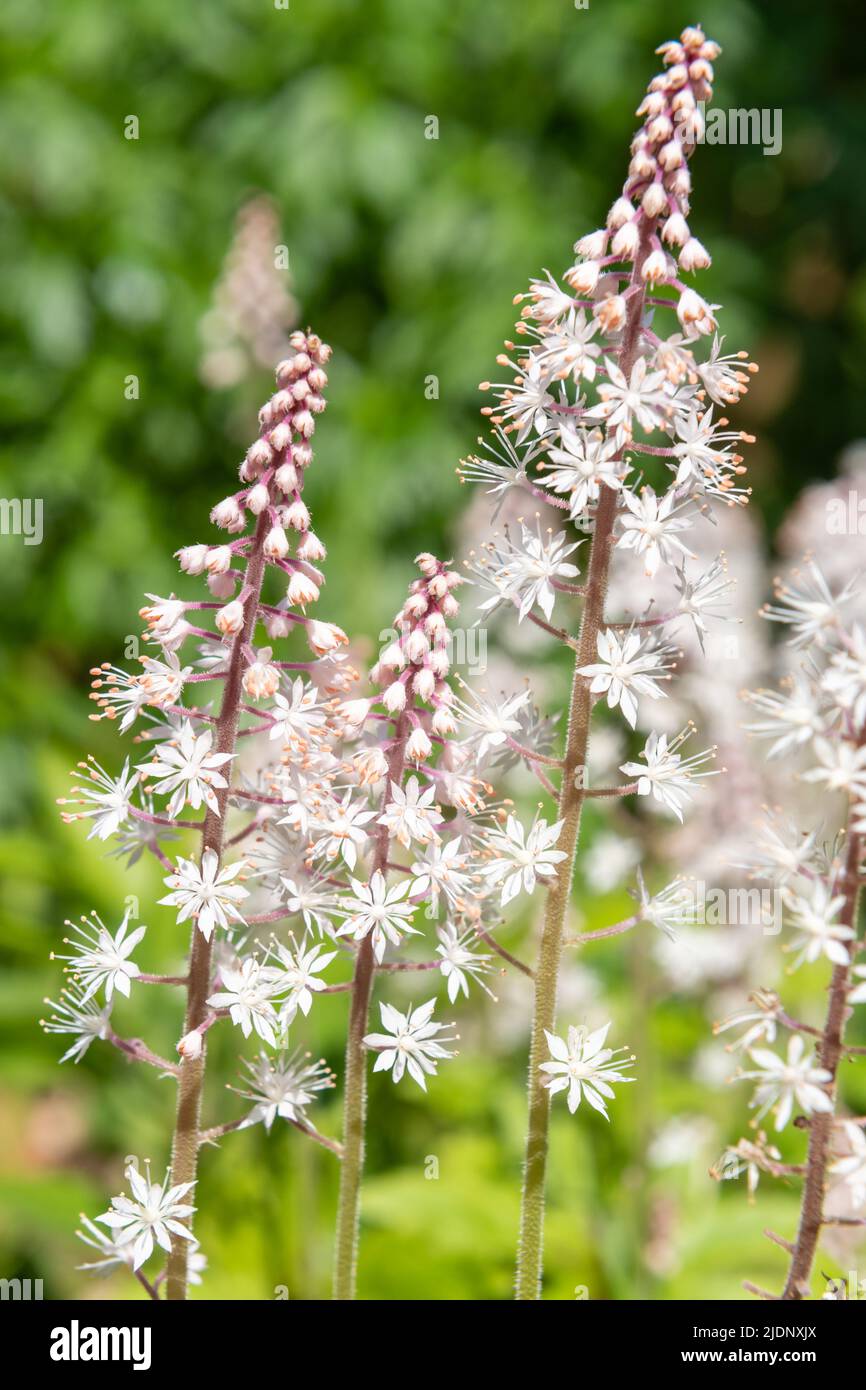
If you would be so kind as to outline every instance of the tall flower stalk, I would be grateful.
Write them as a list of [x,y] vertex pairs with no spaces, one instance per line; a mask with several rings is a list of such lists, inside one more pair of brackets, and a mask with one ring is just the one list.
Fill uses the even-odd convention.
[[[492,592],[485,609],[508,603],[571,649],[575,661],[563,757],[527,757],[558,804],[559,860],[547,895],[535,979],[529,1067],[529,1100],[516,1291],[519,1300],[540,1297],[550,1097],[564,1079],[549,1076],[551,1065],[562,1065],[573,1082],[570,1099],[595,1068],[582,1045],[565,1044],[555,1036],[557,989],[583,807],[588,797],[650,796],[681,818],[683,802],[713,750],[687,758],[680,751],[690,728],[673,740],[651,733],[639,761],[622,765],[630,782],[611,788],[590,788],[587,777],[591,715],[601,695],[634,729],[638,695],[658,699],[677,661],[664,639],[671,624],[690,618],[699,629],[728,584],[718,560],[701,576],[687,577],[684,533],[719,501],[732,506],[747,501],[739,443],[747,438],[713,417],[715,406],[736,402],[747,388],[750,370],[743,354],[723,355],[713,307],[679,277],[709,266],[711,257],[689,229],[691,181],[687,164],[702,133],[702,103],[710,99],[717,46],[694,27],[660,48],[665,70],[652,80],[638,112],[644,121],[633,140],[627,181],[603,228],[578,240],[576,261],[559,287],[549,274],[516,299],[524,304],[518,329],[528,346],[509,344],[499,363],[515,370],[514,382],[495,386],[500,405],[487,408],[498,438],[490,457],[469,459],[463,475],[489,483],[499,503],[515,488],[558,509],[579,534],[591,536],[585,582],[577,585],[566,534],[521,525],[520,536],[492,544],[471,570]],[[632,617],[608,617],[604,610],[610,570],[617,549],[628,549],[643,559],[647,584],[635,597]],[[671,612],[652,610],[652,582],[664,564],[674,568],[681,600]],[[551,622],[554,601],[572,595],[583,600],[578,636]],[[695,347],[705,337],[711,337],[710,355],[699,361]],[[635,925],[641,916],[603,931],[606,936]],[[661,325],[669,314],[676,319],[665,337]]]
[[[155,655],[144,656],[140,675],[105,665],[93,672],[98,718],[112,719],[124,734],[141,719],[146,729],[136,740],[152,746],[151,755],[114,778],[92,759],[86,763],[66,820],[92,820],[91,837],[118,840],[116,852],[133,860],[149,851],[167,872],[165,905],[176,908],[178,923],[193,922],[187,970],[183,976],[145,975],[130,958],[147,931],[142,925],[128,935],[129,911],[115,933],[98,918],[74,929],[67,957],[73,982],[45,1027],[76,1038],[67,1055],[79,1060],[95,1037],[177,1079],[177,1104],[168,1188],[131,1166],[127,1174],[134,1198],[119,1197],[100,1221],[117,1234],[108,1238],[91,1222],[84,1238],[101,1251],[100,1268],[127,1263],[152,1296],[185,1299],[189,1280],[194,1195],[200,1146],[251,1122],[271,1124],[276,1113],[338,1153],[339,1146],[319,1135],[304,1115],[317,1090],[331,1081],[326,1069],[283,1052],[287,1030],[318,967],[307,952],[299,962],[284,946],[273,958],[239,954],[260,923],[285,919],[282,887],[270,912],[250,914],[243,879],[266,873],[261,851],[251,853],[250,839],[279,808],[291,820],[290,751],[311,761],[308,736],[327,716],[320,692],[345,693],[355,675],[339,656],[347,637],[336,625],[310,618],[305,610],[318,599],[323,576],[315,565],[325,557],[302,495],[317,417],[324,408],[328,347],[313,334],[295,333],[291,355],[277,367],[278,390],[260,413],[261,432],[240,466],[241,489],[214,506],[210,519],[234,537],[221,545],[189,545],[177,553],[183,573],[208,577],[209,600],[151,596],[141,612]],[[247,1088],[239,1093],[253,1104],[245,1118],[201,1130],[207,1032],[225,1018],[277,1051],[248,1065]],[[129,995],[132,981],[186,990],[186,1010],[177,1064],[158,1057],[139,1039],[122,1039],[111,1026],[111,1008],[117,994]],[[289,751],[252,781],[237,768],[242,739],[282,743]],[[272,646],[255,647],[260,627],[273,639],[302,634],[313,654],[275,661]],[[168,1251],[167,1268],[150,1280],[142,1269],[156,1246]],[[168,857],[180,835],[201,837],[198,855]],[[202,688],[218,692],[217,713],[189,698]],[[269,571],[285,590],[267,602],[262,590]],[[195,642],[200,649],[184,666],[181,655]]]
[[[854,1213],[866,1206],[866,1142],[863,1117],[846,1119],[839,1091],[839,1064],[864,1052],[845,1043],[845,1028],[856,1004],[866,1001],[866,967],[857,963],[864,945],[859,936],[858,907],[863,874],[866,812],[866,643],[855,613],[863,586],[852,583],[834,590],[814,563],[778,587],[777,602],[764,610],[764,616],[791,628],[791,643],[800,660],[775,691],[757,690],[745,696],[760,716],[749,728],[756,736],[770,740],[769,758],[805,756],[801,781],[822,788],[830,806],[842,800],[837,837],[822,840],[823,827],[798,828],[796,815],[772,814],[760,835],[752,875],[774,885],[793,935],[783,948],[794,953],[792,967],[826,960],[831,970],[823,1019],[815,1025],[790,1016],[775,992],[759,990],[748,1008],[720,1025],[719,1032],[737,1026],[746,1029],[731,1047],[748,1054],[754,1066],[737,1074],[754,1082],[755,1127],[771,1112],[778,1132],[790,1123],[795,1106],[803,1112],[797,1123],[809,1131],[805,1163],[782,1165],[762,1133],[727,1150],[715,1174],[724,1179],[748,1171],[752,1190],[760,1173],[803,1179],[799,1224],[794,1239],[766,1232],[790,1257],[782,1295],[745,1285],[761,1297],[796,1301],[810,1296],[812,1267],[823,1229],[838,1220],[826,1208],[828,1184],[846,1193]],[[771,1049],[779,1033],[788,1038],[783,1056]],[[864,1219],[854,1215],[840,1220],[858,1225]]]

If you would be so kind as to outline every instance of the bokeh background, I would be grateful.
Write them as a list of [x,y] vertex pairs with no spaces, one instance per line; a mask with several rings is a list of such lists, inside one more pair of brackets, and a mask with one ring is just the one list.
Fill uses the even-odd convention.
[[[455,467],[479,434],[477,388],[513,322],[512,295],[545,266],[560,274],[576,236],[598,226],[623,177],[635,106],[655,66],[654,46],[697,18],[722,45],[715,105],[782,109],[783,149],[770,159],[754,146],[705,147],[696,155],[693,227],[716,259],[701,289],[725,307],[724,330],[762,364],[737,423],[753,430],[754,527],[740,540],[760,602],[766,556],[804,486],[835,475],[841,454],[866,432],[864,419],[866,182],[861,175],[866,119],[855,6],[707,0],[699,13],[671,1],[467,0],[293,0],[282,10],[262,0],[155,0],[129,7],[103,0],[7,0],[3,7],[0,172],[0,397],[4,496],[44,499],[44,543],[0,536],[4,642],[0,675],[0,847],[3,971],[0,980],[0,1275],[42,1277],[46,1297],[138,1297],[137,1286],[78,1274],[77,1213],[104,1211],[130,1153],[166,1162],[173,1087],[96,1045],[79,1066],[56,1067],[60,1041],[38,1031],[43,995],[56,996],[62,920],[94,908],[112,919],[124,894],[138,893],[150,930],[141,966],[164,969],[185,950],[148,863],[126,871],[56,813],[73,763],[89,749],[113,768],[123,756],[106,726],[88,724],[87,669],[120,656],[145,592],[167,593],[178,584],[173,551],[208,536],[207,509],[226,492],[271,379],[265,364],[286,326],[311,323],[334,347],[328,405],[306,494],[329,550],[327,616],[372,643],[402,598],[412,557],[422,547],[456,554],[473,537]],[[741,1278],[777,1284],[785,1257],[760,1236],[764,1226],[791,1231],[797,1194],[767,1186],[752,1209],[736,1184],[712,1184],[706,1171],[726,1142],[744,1132],[746,1093],[722,1084],[724,1056],[709,1034],[718,980],[664,970],[646,936],[600,945],[566,980],[576,1006],[602,995],[622,1037],[646,1058],[641,1082],[615,1101],[615,1123],[557,1108],[553,1129],[547,1296],[570,1299],[582,1284],[593,1298],[738,1298]],[[527,1007],[519,981],[500,981],[498,1007],[476,998],[459,1012],[463,1051],[424,1095],[377,1078],[373,1086],[360,1293],[366,1298],[501,1299],[510,1292],[520,1169]],[[199,1195],[209,1298],[326,1297],[335,1188],[333,1160],[289,1129],[239,1134],[205,1157]],[[180,1004],[142,991],[126,1009],[127,1029],[169,1053],[179,1030]],[[629,899],[604,885],[604,866],[579,880],[575,911],[587,930],[628,914]],[[305,1040],[339,1069],[345,1002],[317,1005]],[[210,1122],[238,1114],[221,1083],[233,1076],[234,1036],[211,1048]],[[260,247],[285,245],[290,269],[267,274]],[[514,921],[507,939],[530,952],[530,916]],[[545,665],[544,695],[555,705],[565,673]],[[335,1133],[337,1100],[323,1101],[317,1122]],[[438,1158],[439,1179],[424,1177],[427,1157]],[[602,832],[590,815],[586,845]]]

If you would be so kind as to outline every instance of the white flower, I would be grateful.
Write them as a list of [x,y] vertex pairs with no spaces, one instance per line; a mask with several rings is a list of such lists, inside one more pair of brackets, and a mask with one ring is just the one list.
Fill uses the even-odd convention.
[[631,1056],[617,1061],[618,1053],[626,1052],[627,1048],[611,1049],[604,1046],[611,1022],[590,1033],[585,1027],[569,1027],[567,1041],[545,1030],[545,1035],[552,1060],[540,1064],[540,1069],[551,1077],[543,1083],[553,1094],[568,1089],[567,1103],[570,1112],[575,1113],[583,1096],[591,1106],[609,1120],[605,1100],[614,1098],[612,1083],[632,1081],[636,1078],[622,1076],[622,1070],[633,1065],[635,1058]]
[[838,707],[847,711],[858,728],[866,722],[866,631],[858,624],[854,624],[848,636],[848,646],[831,657],[829,668],[824,673],[822,687],[834,700]]
[[772,879],[780,885],[786,884],[790,879],[798,877],[812,863],[818,839],[817,829],[805,835],[792,821],[781,816],[768,813],[748,862],[740,866],[751,869],[754,876]]
[[203,802],[218,816],[219,808],[214,788],[225,788],[228,784],[218,769],[235,757],[230,753],[212,753],[213,734],[209,729],[200,735],[196,735],[190,722],[184,721],[177,741],[161,743],[156,747],[154,761],[137,765],[144,776],[158,776],[161,780],[152,788],[156,794],[172,793],[168,808],[168,815],[175,818],[187,802],[194,810],[200,808]]
[[280,882],[286,896],[286,906],[290,914],[300,913],[305,926],[323,933],[329,929],[331,916],[335,909],[335,899],[333,891],[314,879],[281,877]]
[[832,1080],[831,1073],[825,1069],[813,1066],[813,1055],[803,1056],[804,1044],[802,1036],[796,1033],[789,1041],[786,1059],[766,1049],[752,1049],[749,1054],[760,1070],[740,1074],[738,1079],[754,1079],[759,1081],[750,1108],[759,1108],[755,1120],[760,1120],[770,1109],[774,1111],[776,1132],[781,1131],[789,1121],[795,1101],[807,1115],[817,1112],[830,1113],[834,1107],[831,1098],[823,1087]]
[[474,980],[493,998],[492,994],[480,977],[491,969],[491,955],[471,950],[467,943],[477,941],[476,933],[470,928],[460,934],[452,923],[446,923],[436,931],[440,942],[435,951],[442,959],[440,971],[447,984],[449,1000],[454,1003],[461,992],[468,997],[468,976]]
[[493,830],[487,833],[484,843],[493,856],[481,865],[481,872],[494,885],[502,884],[500,903],[503,907],[522,891],[533,893],[538,880],[546,882],[556,874],[556,865],[566,858],[566,852],[554,849],[561,832],[563,821],[548,825],[546,820],[539,818],[534,821],[527,835],[521,822],[514,815],[508,815],[505,831]]
[[586,413],[586,419],[606,421],[609,429],[618,428],[620,443],[624,436],[630,436],[635,422],[646,432],[650,432],[664,423],[671,409],[671,400],[664,390],[665,374],[660,371],[648,372],[646,358],[638,357],[627,380],[618,365],[610,358],[605,358],[605,367],[609,379],[597,386],[600,403]]
[[335,801],[328,805],[324,816],[316,816],[313,822],[314,852],[316,856],[332,860],[340,856],[351,871],[356,866],[358,849],[367,841],[368,833],[364,828],[376,813],[365,808],[363,804],[352,801],[352,788],[345,792],[341,801]]
[[183,1221],[194,1213],[195,1207],[183,1201],[195,1184],[190,1182],[168,1187],[168,1170],[164,1184],[151,1182],[149,1172],[143,1177],[132,1164],[125,1172],[132,1191],[132,1199],[124,1195],[112,1198],[110,1210],[95,1219],[115,1232],[116,1247],[132,1246],[132,1268],[137,1271],[153,1253],[154,1242],[167,1252],[171,1252],[171,1234],[192,1241],[192,1233]]
[[719,555],[707,570],[701,571],[697,579],[693,581],[688,578],[684,567],[678,568],[676,583],[680,596],[678,607],[680,614],[692,620],[702,651],[704,648],[704,637],[707,631],[706,617],[724,618],[729,604],[727,599],[735,581],[728,578],[724,555]]
[[209,997],[208,1004],[217,1009],[228,1009],[233,1023],[241,1028],[244,1037],[249,1037],[253,1029],[270,1046],[276,1046],[275,1030],[278,1024],[278,1018],[272,1002],[273,990],[273,981],[266,967],[253,957],[246,957],[238,968],[224,967],[220,973],[223,988]]
[[696,912],[695,896],[688,884],[681,879],[675,879],[654,895],[649,894],[640,867],[636,872],[638,889],[636,893],[629,890],[637,899],[639,906],[638,919],[642,922],[647,922],[663,932],[671,940],[676,940],[676,930],[694,924]]
[[841,610],[856,593],[857,581],[852,579],[837,595],[833,594],[824,576],[814,563],[809,563],[805,578],[795,573],[799,581],[799,587],[780,581],[776,582],[776,597],[780,602],[775,605],[767,605],[760,611],[766,619],[790,625],[793,633],[791,645],[797,648],[816,642],[820,646],[826,645],[827,641],[839,628]]
[[132,1269],[133,1265],[133,1248],[131,1244],[125,1244],[99,1229],[85,1214],[81,1212],[80,1219],[85,1229],[76,1231],[76,1235],[86,1244],[98,1252],[100,1258],[80,1265],[75,1268],[97,1275],[104,1275],[121,1266]]
[[409,848],[413,840],[425,844],[439,837],[435,828],[444,819],[434,804],[436,789],[432,784],[422,792],[418,777],[409,776],[404,790],[396,782],[391,781],[391,797],[377,823],[387,827],[390,834],[396,837],[405,848]]
[[634,550],[637,555],[644,557],[645,571],[650,578],[656,574],[661,563],[672,563],[681,556],[694,558],[691,551],[677,538],[677,533],[689,528],[692,522],[678,513],[682,510],[676,507],[674,490],[670,490],[659,500],[651,487],[645,486],[638,497],[627,490],[623,490],[623,498],[630,514],[621,517],[622,533],[618,541],[620,548]]
[[244,866],[243,860],[220,868],[218,855],[210,847],[203,852],[200,866],[179,856],[176,871],[163,880],[173,891],[159,901],[161,905],[178,906],[177,923],[182,923],[191,916],[208,941],[215,926],[225,930],[234,922],[243,924],[244,918],[236,905],[249,896],[248,890],[233,881]]
[[[373,1071],[391,1070],[393,1082],[398,1083],[406,1070],[422,1089],[426,1090],[426,1076],[436,1074],[438,1061],[455,1055],[433,1039],[450,1025],[431,1022],[436,1001],[435,997],[405,1015],[384,1002],[380,1004],[382,1025],[388,1032],[368,1034],[363,1040],[368,1047],[380,1051]],[[452,1034],[440,1040],[446,1043],[455,1040]]]
[[173,652],[166,652],[166,662],[149,656],[140,658],[144,673],[137,679],[148,703],[158,706],[176,705],[180,699],[185,681],[192,673],[192,667],[181,667],[177,655]]
[[683,818],[682,809],[692,793],[694,781],[700,777],[715,775],[713,771],[699,771],[703,764],[715,756],[715,750],[709,750],[684,758],[677,750],[692,732],[688,726],[669,743],[667,734],[650,733],[640,756],[645,760],[645,765],[631,760],[619,768],[628,777],[637,779],[637,794],[643,796],[649,795],[672,811],[681,822]]
[[293,950],[283,943],[276,943],[269,958],[275,964],[267,966],[271,972],[275,994],[281,995],[288,992],[280,1011],[281,1026],[285,1028],[291,1024],[298,1009],[306,1016],[310,1011],[314,993],[325,989],[326,983],[317,976],[337,955],[336,951],[320,954],[324,948],[320,941],[309,948],[305,940]]
[[567,582],[578,576],[580,569],[566,559],[582,542],[566,543],[565,533],[549,530],[543,535],[539,519],[534,530],[521,523],[519,542],[514,542],[509,535],[497,546],[490,544],[485,549],[485,558],[468,567],[484,586],[492,589],[492,596],[478,606],[481,613],[492,611],[506,601],[518,605],[519,621],[523,620],[537,603],[546,619],[550,620],[555,600],[555,583]]
[[45,1033],[68,1034],[76,1039],[60,1059],[61,1064],[71,1058],[79,1062],[95,1039],[106,1040],[110,1033],[111,1004],[106,1004],[100,1008],[93,998],[83,999],[80,994],[72,990],[63,990],[59,1001],[44,1000],[56,1011],[48,1020],[40,1020]]
[[721,1023],[714,1026],[714,1034],[718,1035],[731,1028],[747,1026],[745,1033],[734,1042],[726,1046],[727,1052],[739,1049],[748,1050],[757,1042],[764,1041],[771,1044],[775,1042],[778,1016],[781,1006],[779,998],[775,993],[765,990],[756,990],[750,997],[754,1002],[755,1008],[740,1009]]
[[766,717],[759,722],[744,726],[746,731],[760,737],[769,737],[775,740],[767,752],[768,758],[778,757],[800,746],[822,732],[824,725],[812,685],[801,675],[794,675],[785,682],[786,687],[782,693],[764,690],[746,692],[745,698]]
[[293,1123],[311,1124],[304,1113],[318,1091],[331,1088],[334,1084],[333,1075],[322,1060],[310,1063],[299,1049],[290,1054],[279,1053],[273,1058],[261,1051],[252,1062],[244,1060],[248,1075],[244,1080],[247,1089],[230,1088],[254,1105],[243,1127],[261,1122],[269,1132],[274,1121],[278,1117]]
[[127,909],[114,937],[97,914],[93,913],[93,919],[82,918],[82,924],[67,923],[77,934],[80,940],[64,938],[64,943],[71,946],[75,955],[58,957],[71,962],[71,973],[85,987],[79,1001],[83,1005],[104,984],[106,1002],[111,1000],[114,990],[128,997],[130,993],[130,981],[140,974],[139,967],[127,958],[145,935],[147,928],[143,925],[126,936],[131,909]]
[[440,893],[454,907],[470,889],[471,877],[467,871],[468,857],[460,852],[461,841],[459,836],[448,841],[444,846],[434,841],[425,846],[423,853],[410,867],[414,878],[413,893],[417,895],[428,895],[434,910],[438,907]]
[[418,934],[409,921],[416,907],[405,900],[411,886],[409,881],[405,880],[388,889],[383,874],[377,869],[368,884],[351,878],[353,897],[338,899],[337,910],[347,918],[337,932],[338,936],[350,934],[359,941],[372,932],[373,951],[378,962],[383,958],[387,941],[399,946],[402,934]]
[[814,749],[821,765],[802,774],[804,781],[822,783],[830,791],[842,791],[857,797],[866,796],[866,747],[858,747],[844,740],[830,740],[819,736],[814,739]]
[[600,347],[591,341],[598,328],[597,320],[587,318],[583,309],[570,306],[560,323],[546,331],[536,352],[538,360],[543,368],[559,379],[570,377],[577,385],[582,378],[590,382],[595,379]]
[[[112,778],[91,755],[86,764],[79,764],[82,776],[88,779],[87,784],[74,786],[72,790],[80,795],[79,805],[90,805],[88,809],[63,814],[63,819],[69,822],[82,819],[93,819],[93,825],[86,838],[91,839],[95,836],[103,842],[111,837],[125,824],[129,815],[132,794],[140,779],[139,771],[129,772],[129,761],[125,762],[122,772],[118,778]],[[59,805],[71,804],[64,799],[60,799]]]
[[841,1179],[851,1190],[851,1199],[855,1210],[863,1207],[866,1202],[866,1137],[860,1125],[848,1122],[843,1125],[844,1131],[851,1150],[850,1154],[837,1158],[829,1167],[829,1172]]
[[517,443],[522,443],[533,430],[540,435],[544,433],[548,425],[547,411],[555,402],[548,390],[550,382],[550,372],[543,367],[537,357],[531,356],[527,367],[521,371],[517,388],[511,386],[500,388],[502,404],[497,413],[503,419],[512,419],[518,424]]
[[799,950],[793,969],[805,962],[814,963],[822,954],[835,964],[849,964],[849,951],[843,943],[854,939],[855,931],[835,920],[847,901],[844,894],[834,895],[832,886],[817,878],[810,884],[807,897],[788,889],[782,890],[784,900],[790,914],[791,925],[800,933],[792,942],[789,949]]
[[655,699],[662,697],[663,693],[657,683],[659,679],[667,679],[669,664],[666,660],[666,651],[657,647],[651,638],[643,641],[637,633],[629,631],[620,640],[613,629],[606,629],[597,633],[597,650],[600,662],[579,668],[579,673],[591,679],[590,691],[594,694],[606,694],[608,708],[614,708],[619,705],[628,724],[634,729],[637,716],[637,702],[632,691]]
[[270,728],[269,736],[272,741],[280,738],[288,745],[303,749],[311,739],[315,739],[320,734],[326,723],[327,715],[323,707],[317,703],[317,690],[311,685],[306,686],[302,678],[298,676],[290,686],[290,698],[279,692],[275,697],[272,713],[274,721]]
[[621,459],[615,441],[596,430],[589,432],[564,424],[560,427],[560,447],[550,449],[548,456],[554,467],[546,470],[541,479],[542,484],[558,494],[568,494],[570,515],[575,521],[591,506],[597,504],[602,484],[618,491],[631,467]]
[[498,700],[488,699],[467,687],[467,701],[456,697],[452,700],[452,707],[463,725],[467,725],[470,730],[467,742],[476,750],[479,760],[491,749],[502,747],[512,735],[521,732],[521,723],[516,715],[530,699],[530,693],[528,689]]

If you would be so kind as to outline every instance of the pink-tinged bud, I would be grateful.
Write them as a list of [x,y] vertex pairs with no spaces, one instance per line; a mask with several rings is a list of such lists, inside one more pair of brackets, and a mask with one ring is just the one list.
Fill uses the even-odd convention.
[[622,257],[629,260],[633,259],[639,240],[639,233],[636,221],[631,221],[621,226],[614,236],[611,246],[612,253],[618,257]]
[[180,569],[184,572],[191,575],[201,575],[205,569],[209,546],[202,544],[198,544],[181,548],[176,554]]
[[278,691],[280,682],[280,671],[271,663],[272,649],[268,647],[260,650],[257,654],[257,660],[249,665],[244,674],[242,682],[245,693],[254,700],[270,698]]
[[709,306],[705,300],[694,291],[690,289],[686,289],[681,293],[677,308],[677,315],[684,328],[697,328],[699,332],[706,334],[711,332],[716,328],[716,323]]
[[323,656],[335,650],[341,645],[348,645],[348,638],[343,630],[335,624],[313,620],[307,624],[306,631],[308,643],[316,655]]
[[435,556],[428,552],[421,552],[415,558],[415,563],[419,568],[424,576],[429,578],[437,572],[438,566],[438,562]]
[[579,239],[574,248],[577,254],[589,260],[597,260],[604,256],[607,247],[608,235],[606,230],[600,229]]
[[[177,1044],[176,1049],[184,1061],[195,1061],[201,1057],[203,1048],[202,1036],[199,1031],[195,1030],[183,1036]],[[204,934],[209,937],[209,932]]]
[[234,600],[218,611],[215,616],[215,624],[217,628],[224,636],[235,635],[243,629],[245,615],[243,605],[239,600]]
[[296,491],[299,483],[298,473],[292,462],[286,462],[277,469],[274,475],[274,480],[277,486],[284,494],[289,495]]
[[383,692],[382,701],[389,713],[399,713],[405,708],[406,700],[406,690],[402,681],[395,681]]
[[279,454],[283,453],[291,444],[291,428],[285,421],[281,421],[271,432],[269,437],[272,448]]
[[683,165],[671,174],[665,176],[665,185],[669,190],[680,202],[682,211],[687,214],[689,210],[686,204],[691,191],[691,177],[687,167]]
[[662,239],[666,244],[674,246],[683,246],[689,238],[689,229],[686,220],[679,212],[675,212],[665,222],[662,229]]
[[357,752],[353,760],[353,767],[360,783],[364,785],[372,785],[382,780],[388,773],[388,765],[387,760],[380,747],[377,746]]
[[402,670],[406,664],[406,658],[401,646],[398,642],[391,642],[382,653],[380,659],[380,665],[391,670]]
[[407,599],[404,605],[403,611],[406,616],[414,620],[419,619],[425,615],[428,605],[427,596],[423,593],[412,593]]
[[235,575],[230,571],[223,573],[210,574],[207,579],[208,590],[214,598],[221,600],[228,599],[235,593],[237,581]]
[[645,282],[654,284],[664,279],[668,269],[668,260],[662,249],[658,248],[649,253],[642,263],[640,270],[641,277]]
[[372,703],[369,699],[360,698],[341,703],[339,707],[339,713],[347,723],[355,727],[360,727],[366,720]]
[[303,606],[315,602],[319,597],[320,591],[317,585],[305,574],[301,571],[295,571],[290,578],[287,593],[287,598],[290,605],[299,605]]
[[297,467],[304,469],[309,466],[312,460],[313,454],[311,446],[306,441],[301,441],[293,445],[292,454],[292,458]]
[[270,498],[269,491],[266,485],[260,483],[251,488],[247,494],[246,499],[246,506],[252,514],[257,516],[261,514],[269,504]]
[[244,515],[235,497],[231,496],[226,498],[212,508],[210,514],[210,519],[213,524],[223,529],[242,529],[245,523]]
[[208,548],[205,560],[205,567],[210,574],[225,574],[231,567],[233,557],[231,547],[226,545]]
[[260,472],[271,462],[272,456],[271,447],[265,439],[259,438],[247,449],[246,461],[250,467]]
[[699,240],[693,237],[686,242],[679,255],[679,265],[683,271],[687,272],[705,269],[711,265],[711,259],[707,251]]
[[611,295],[600,301],[593,311],[594,316],[599,322],[604,333],[610,333],[618,331],[625,323],[627,310],[625,299],[620,295]]
[[284,521],[290,528],[299,532],[304,532],[308,530],[310,523],[310,514],[308,509],[301,499],[297,499],[285,510]]
[[405,645],[406,655],[412,663],[417,664],[423,661],[430,649],[428,639],[421,630],[415,629],[410,634]]
[[679,140],[674,138],[661,148],[658,156],[659,162],[664,170],[671,170],[677,168],[683,161],[683,153],[682,146]]
[[670,67],[666,77],[669,90],[674,91],[684,86],[688,80],[688,71],[684,64],[678,63]]
[[574,290],[577,295],[591,295],[599,278],[600,267],[596,261],[587,261],[573,266],[566,272],[565,279]]
[[274,640],[288,637],[294,625],[288,615],[268,613],[264,619],[264,626],[269,636]]
[[315,563],[325,559],[327,554],[325,546],[312,530],[307,530],[297,547],[296,553],[298,558],[305,561]]
[[407,741],[405,749],[407,759],[412,762],[420,762],[426,760],[432,752],[432,744],[426,732],[420,726],[415,728]]
[[276,525],[270,529],[265,538],[263,545],[264,554],[269,560],[276,561],[284,559],[289,554],[289,541],[282,526]]
[[429,661],[430,668],[439,679],[444,678],[448,673],[450,666],[448,652],[446,647],[440,647],[430,654]]
[[661,113],[666,108],[666,100],[664,94],[660,92],[649,93],[645,96],[637,109],[635,114],[639,117],[644,116],[651,118]]
[[441,602],[441,608],[443,615],[447,618],[453,618],[459,611],[459,603],[453,595],[449,593]]
[[448,708],[440,707],[435,712],[432,719],[431,724],[434,733],[441,737],[447,737],[454,734],[457,729],[456,722]]
[[294,412],[292,416],[292,423],[293,429],[305,439],[309,439],[315,431],[315,421],[311,412],[303,409]]
[[293,383],[292,390],[293,401],[298,405],[303,403],[310,394],[311,389],[305,377],[303,377]]
[[608,213],[607,220],[607,226],[610,231],[615,231],[631,220],[634,214],[633,204],[626,197],[620,197],[614,203]]
[[660,182],[654,182],[648,187],[643,196],[641,205],[645,214],[652,219],[658,216],[667,208],[668,198],[666,192]]
[[160,636],[166,636],[177,624],[182,623],[186,606],[183,601],[172,597],[168,599],[159,599],[152,595],[146,596],[154,600],[151,604],[143,606],[139,611],[139,615],[152,632]]
[[283,389],[276,392],[272,397],[270,402],[271,422],[275,425],[283,421],[294,407],[293,397],[291,391]]
[[321,367],[317,366],[311,369],[307,375],[307,380],[312,390],[317,394],[322,394],[328,383],[328,377],[326,372]]
[[638,150],[629,163],[629,173],[633,179],[639,182],[653,179],[657,172],[658,166],[656,160],[644,150]]
[[443,636],[447,635],[447,627],[443,615],[438,611],[433,611],[428,615],[424,621],[424,629],[427,634],[434,642],[438,642],[442,640]]
[[646,133],[649,140],[654,143],[664,142],[668,140],[673,133],[673,124],[666,114],[659,114],[650,121],[646,128]]
[[414,690],[421,700],[429,701],[436,687],[436,679],[433,670],[429,667],[425,667],[417,672],[412,682]]

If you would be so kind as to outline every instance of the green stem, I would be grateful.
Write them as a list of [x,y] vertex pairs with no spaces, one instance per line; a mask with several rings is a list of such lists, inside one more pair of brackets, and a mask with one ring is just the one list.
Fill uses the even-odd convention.
[[[245,577],[248,594],[245,603],[245,618],[242,630],[235,636],[216,731],[214,752],[235,752],[244,666],[243,651],[252,639],[265,567],[263,545],[270,523],[267,509],[259,516]],[[201,1055],[195,1060],[184,1059],[181,1063],[171,1165],[172,1183],[196,1182],[200,1132],[200,1116],[207,1047],[203,1041]],[[211,990],[211,967],[212,945],[193,922],[188,974],[185,1034],[199,1028],[208,1013],[207,1000]],[[167,1265],[166,1291],[168,1300],[181,1301],[187,1297],[187,1262],[189,1243],[185,1238],[175,1237]],[[203,826],[202,853],[211,848],[220,859],[222,853],[229,786],[217,792],[219,814],[209,809]]]
[[[356,1297],[357,1259],[361,1191],[365,1148],[367,1069],[366,1047],[363,1040],[368,1030],[368,1019],[376,969],[371,933],[367,934],[357,951],[351,991],[351,1001],[344,1069],[344,1127],[335,1239],[333,1300],[350,1301]],[[409,723],[405,713],[398,722],[395,741],[388,758],[389,767],[382,809],[389,799],[391,782],[399,783],[403,775],[406,740],[409,732]],[[386,825],[379,832],[370,873],[386,873],[391,839]]]
[[[554,1031],[560,962],[585,793],[584,787],[592,703],[588,680],[577,672],[596,660],[598,631],[602,625],[618,499],[615,490],[602,486],[594,527],[584,605],[575,660],[558,815],[563,824],[557,848],[566,854],[548,891],[535,980],[534,1008],[529,1055],[528,1113],[515,1295],[518,1300],[538,1300],[541,1295],[546,1175],[549,1134],[550,1095],[539,1067],[548,1055],[545,1033]],[[645,220],[634,264],[632,286],[639,286],[631,297],[618,363],[628,378],[637,356],[645,292],[639,271],[645,257],[654,223]]]

